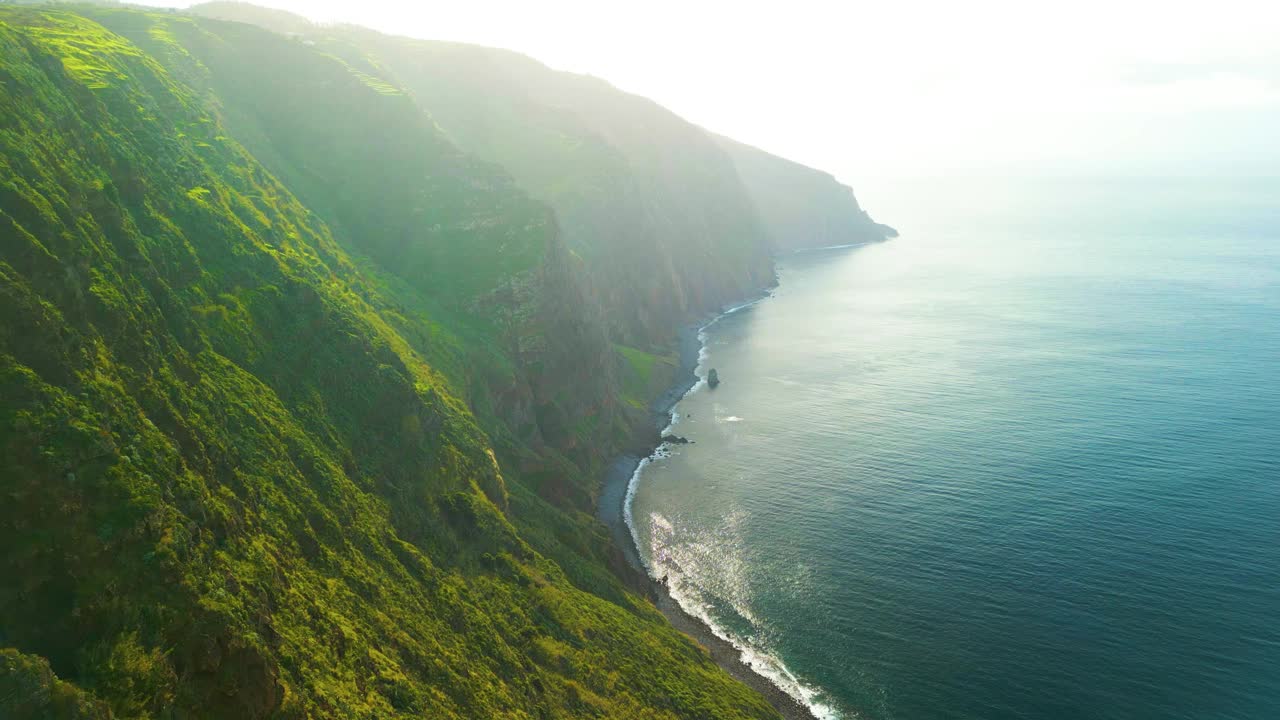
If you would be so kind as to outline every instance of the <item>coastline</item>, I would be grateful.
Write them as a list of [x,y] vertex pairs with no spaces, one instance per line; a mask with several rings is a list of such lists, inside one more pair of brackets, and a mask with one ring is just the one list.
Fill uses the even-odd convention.
[[[649,597],[672,625],[708,651],[713,661],[732,676],[758,692],[787,720],[816,720],[811,710],[742,660],[740,650],[717,634],[702,620],[686,612],[672,596],[664,584],[651,578],[640,557],[638,549],[624,513],[632,480],[642,463],[660,449],[660,442],[643,455],[632,453],[620,455],[608,467],[597,506],[597,517],[609,527],[612,538],[630,566],[646,580]],[[700,380],[696,373],[703,344],[698,335],[719,318],[771,296],[765,289],[759,297],[731,307],[681,329],[678,341],[678,364],[674,384],[652,402],[650,408],[651,418],[659,432],[669,425],[673,408]]]

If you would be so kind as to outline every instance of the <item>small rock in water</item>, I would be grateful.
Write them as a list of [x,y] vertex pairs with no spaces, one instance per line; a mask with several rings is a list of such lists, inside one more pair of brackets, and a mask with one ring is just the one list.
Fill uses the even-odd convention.
[[687,444],[691,442],[688,439],[681,436],[667,434],[662,436],[662,441],[667,443],[678,444]]
[[709,370],[707,380],[709,387],[714,388],[718,386],[720,382],[718,376],[716,369],[713,368]]

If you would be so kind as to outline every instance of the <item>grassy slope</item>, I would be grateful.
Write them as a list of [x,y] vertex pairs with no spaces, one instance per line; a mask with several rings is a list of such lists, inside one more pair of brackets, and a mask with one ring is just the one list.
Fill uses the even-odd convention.
[[[478,261],[510,243],[533,249],[521,263],[543,263],[549,236],[527,201],[466,190],[489,187],[495,176],[457,164],[420,198],[447,211],[459,202],[494,226],[447,225],[447,236],[418,237],[401,217],[377,227],[340,206],[310,207],[330,180],[367,192],[379,182],[376,170],[352,166],[355,178],[330,177],[326,166],[278,176],[257,161],[222,116],[237,100],[217,95],[213,64],[183,61],[182,31],[166,18],[121,11],[111,24],[134,24],[152,43],[132,42],[72,13],[0,8],[0,351],[0,443],[5,461],[0,529],[0,609],[0,685],[4,716],[55,717],[586,717],[772,717],[762,699],[731,680],[647,606],[587,569],[573,578],[537,547],[558,548],[584,535],[544,524],[574,521],[533,494],[481,425],[466,402],[469,338],[487,339],[492,363],[518,366],[498,330],[509,316],[500,305],[466,301],[546,270]],[[405,257],[443,286],[434,294],[394,267]],[[354,237],[362,232],[400,244],[381,250]],[[580,589],[595,577],[612,602]],[[396,103],[386,89],[352,74],[368,90]],[[597,565],[589,553],[566,553],[573,564]],[[299,59],[298,73],[334,68]]]
[[[333,228],[344,247],[375,282],[379,296],[392,299],[379,313],[468,402],[504,464],[523,469],[513,497],[523,511],[514,516],[540,551],[553,556],[581,586],[614,598],[621,591],[605,567],[611,549],[588,515],[600,461],[628,430],[613,391],[612,359],[545,208],[531,201],[497,170],[458,152],[404,94],[388,93],[375,67],[358,68],[303,44],[242,24],[126,12],[94,12],[94,17],[162,59],[170,73],[180,73],[218,108],[229,133],[239,139]],[[254,72],[259,67],[277,68],[273,73]]]
[[321,28],[244,3],[212,2],[192,8],[195,12],[294,33],[357,67],[369,68],[407,91],[463,149],[504,166],[523,187],[556,209],[567,245],[584,260],[614,341],[648,350],[668,348],[673,328],[724,303],[740,298],[772,280],[767,236],[727,154],[706,133],[649,100],[623,92],[598,79],[554,70],[518,53],[468,45],[393,37],[354,27]]

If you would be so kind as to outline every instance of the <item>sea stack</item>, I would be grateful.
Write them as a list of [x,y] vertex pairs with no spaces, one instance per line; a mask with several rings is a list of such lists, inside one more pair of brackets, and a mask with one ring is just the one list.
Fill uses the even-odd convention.
[[718,386],[720,382],[718,376],[717,372],[714,368],[709,370],[707,380],[709,387],[714,388]]

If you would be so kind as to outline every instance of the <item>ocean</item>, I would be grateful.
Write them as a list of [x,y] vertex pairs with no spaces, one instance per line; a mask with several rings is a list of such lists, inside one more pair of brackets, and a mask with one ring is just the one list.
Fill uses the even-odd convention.
[[662,449],[634,478],[629,513],[640,553],[653,577],[666,579],[679,602],[741,647],[748,661],[823,717],[916,720],[947,718],[1267,719],[1280,717],[1280,183],[1272,181],[1135,180],[915,182],[861,192],[863,204],[903,233],[891,242],[782,257],[774,296],[722,317],[706,328],[699,375],[715,367],[722,382],[715,390],[700,382],[676,407],[671,431],[694,442]]

